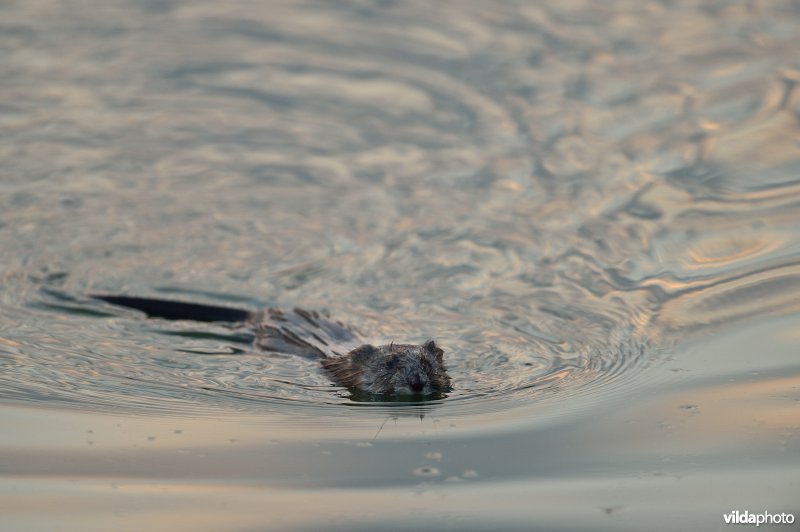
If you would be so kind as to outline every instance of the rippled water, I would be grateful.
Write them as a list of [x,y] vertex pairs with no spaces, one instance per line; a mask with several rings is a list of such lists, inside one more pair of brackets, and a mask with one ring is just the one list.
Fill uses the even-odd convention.
[[[698,530],[720,528],[722,510],[799,510],[795,498],[758,499],[765,485],[787,494],[798,491],[800,251],[800,6],[795,2],[281,2],[0,2],[0,277],[0,418],[18,434],[0,445],[9,462],[0,490],[27,501],[55,489],[62,475],[85,483],[61,493],[78,505],[75,530],[108,526],[94,511],[98,477],[119,477],[114,484],[172,485],[176,507],[206,508],[196,493],[210,477],[224,485],[269,484],[286,527],[305,528],[338,516],[341,526],[400,527],[396,497],[419,492],[453,497],[418,523],[438,528],[493,525],[526,528],[537,514],[548,529],[645,529],[670,510],[656,506],[662,495],[720,494],[705,507],[676,502],[686,524]],[[96,292],[141,295],[249,308],[296,306],[327,311],[374,343],[436,341],[444,347],[454,389],[446,398],[419,405],[362,403],[334,385],[314,361],[258,353],[247,328],[153,320],[85,298]],[[256,525],[261,492],[233,493],[216,486],[243,519],[227,523],[245,530]],[[359,521],[346,515],[371,485],[384,489],[371,502],[386,513]],[[473,512],[484,488],[505,494],[506,514]],[[302,499],[318,504],[320,522],[290,511]],[[746,475],[751,487],[739,500],[730,491],[731,477]],[[172,520],[172,529],[214,527],[207,507],[203,522]],[[53,523],[18,511],[11,523],[47,527]],[[150,500],[148,517],[131,527],[150,525],[165,517]],[[104,510],[129,508],[129,496],[97,505]],[[349,488],[336,497],[297,486]],[[162,470],[178,451],[199,456]],[[72,447],[88,444],[104,468]],[[220,444],[248,440],[247,452]],[[458,520],[459,511],[473,516],[480,525]],[[643,488],[620,480],[646,478]],[[689,476],[683,486],[662,483]],[[133,449],[150,444],[146,458]]]

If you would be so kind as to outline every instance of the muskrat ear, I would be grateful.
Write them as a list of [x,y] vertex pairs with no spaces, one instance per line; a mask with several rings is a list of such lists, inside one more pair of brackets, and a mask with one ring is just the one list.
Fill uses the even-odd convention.
[[432,339],[427,341],[427,342],[423,344],[423,348],[435,356],[438,361],[442,363],[444,351],[438,347]]
[[368,344],[364,344],[352,350],[349,354],[352,359],[357,362],[366,362],[378,352],[378,350],[375,346]]

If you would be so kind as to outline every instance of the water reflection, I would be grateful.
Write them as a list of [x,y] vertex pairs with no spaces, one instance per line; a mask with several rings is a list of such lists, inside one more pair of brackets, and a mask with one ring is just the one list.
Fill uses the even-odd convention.
[[[326,406],[350,401],[311,365],[245,352],[228,330],[87,319],[101,311],[85,304],[59,309],[35,291],[46,285],[77,295],[94,290],[140,294],[179,290],[190,300],[329,309],[339,320],[358,325],[374,343],[420,341],[433,336],[447,348],[456,387],[449,399],[459,412],[503,409],[551,392],[569,395],[590,386],[619,385],[684,333],[769,313],[797,312],[794,275],[797,253],[796,127],[793,53],[797,39],[784,6],[695,10],[655,3],[635,14],[599,6],[461,5],[445,10],[419,5],[316,5],[311,9],[285,2],[239,10],[201,2],[177,3],[157,12],[129,3],[64,13],[58,7],[35,3],[5,10],[15,31],[6,35],[17,82],[6,87],[13,109],[3,126],[13,170],[4,206],[7,275],[24,280],[6,298],[11,321],[38,324],[12,340],[23,347],[7,357],[9,400],[20,396],[114,408],[159,403],[165,395],[189,405],[215,400],[245,408],[262,400]],[[609,21],[603,28],[582,24],[584,9]],[[29,353],[45,344],[48,352],[31,360]],[[192,353],[221,353],[199,360]]]
[[[380,473],[360,470],[364,446],[334,462],[307,446],[274,455],[308,465],[320,485],[405,486],[447,480],[561,478],[561,511],[582,492],[593,505],[577,508],[576,527],[620,528],[630,507],[654,509],[652,490],[685,498],[687,493],[716,494],[714,513],[731,510],[733,476],[710,470],[744,462],[736,450],[702,455],[706,476],[689,478],[684,452],[736,438],[760,466],[747,486],[751,504],[763,503],[766,485],[788,486],[797,469],[780,458],[796,451],[791,418],[790,396],[796,336],[782,352],[768,333],[745,352],[731,346],[703,352],[709,334],[723,340],[758,323],[779,323],[800,311],[798,150],[798,12],[794,2],[639,2],[632,6],[591,2],[246,2],[168,1],[62,4],[35,0],[0,5],[0,152],[5,168],[0,184],[0,315],[0,399],[6,404],[69,415],[61,410],[205,422],[235,414],[246,429],[308,438],[311,426],[320,441],[347,433],[366,443],[386,420],[380,439],[403,441],[377,452]],[[314,361],[266,355],[250,347],[251,331],[210,324],[153,322],[135,314],[113,313],[79,297],[91,293],[129,293],[235,306],[325,309],[375,344],[422,342],[433,337],[444,349],[454,392],[426,405],[357,404],[346,390],[334,386]],[[530,514],[511,503],[558,491],[551,483],[500,481],[496,523],[521,524]],[[42,464],[63,465],[63,475],[106,473],[88,454],[77,461],[50,448]],[[415,448],[438,431],[468,435],[443,450]],[[765,439],[735,421],[741,409],[770,428]],[[339,515],[324,497],[303,492],[330,519]],[[398,492],[362,493],[357,500],[396,501]],[[580,473],[591,465],[617,500]],[[221,451],[216,457],[231,472],[248,465]],[[45,474],[22,455],[15,474]],[[478,493],[466,487],[452,508],[474,504]],[[516,442],[520,445],[507,460],[483,460]],[[687,516],[707,518],[704,509],[686,502]],[[644,425],[654,415],[676,430]],[[34,414],[9,414],[8,427]],[[741,382],[750,371],[765,372],[760,380]],[[636,441],[664,442],[657,453]],[[175,496],[195,508],[206,499]],[[251,463],[269,453],[256,444]],[[187,463],[182,471],[217,472]],[[243,516],[261,506],[241,502]],[[427,452],[442,453],[442,461],[422,459]],[[536,515],[553,516],[554,509],[538,506]],[[709,379],[679,388],[700,373]],[[122,450],[109,463],[127,464]],[[170,462],[155,452],[152,465]]]
[[[735,507],[793,511],[792,490],[767,490],[765,486],[791,487],[797,479],[795,418],[797,374],[794,346],[796,320],[783,319],[683,353],[627,386],[618,397],[557,399],[544,409],[471,418],[372,418],[366,408],[348,419],[305,418],[273,412],[261,416],[226,414],[221,418],[176,416],[121,416],[27,408],[0,411],[4,426],[14,425],[18,430],[5,436],[6,479],[13,478],[13,491],[7,482],[0,482],[6,500],[15,502],[6,517],[31,522],[27,508],[40,506],[43,493],[55,493],[71,503],[67,519],[82,523],[101,521],[106,512],[127,511],[134,503],[144,507],[137,515],[145,522],[170,522],[176,509],[190,508],[213,519],[222,512],[229,518],[228,528],[246,529],[264,521],[264,508],[271,508],[270,523],[278,516],[300,528],[367,506],[379,523],[407,523],[407,514],[424,507],[432,528],[447,528],[456,514],[517,529],[524,522],[568,523],[579,529],[634,529],[644,521],[658,520],[717,528],[721,514]],[[769,346],[773,369],[762,363],[760,374],[753,374],[753,351]],[[296,510],[296,500],[315,505],[313,514]],[[330,494],[342,495],[331,508],[324,504]],[[495,515],[485,509],[488,502],[505,510]],[[675,509],[664,510],[665,493]],[[157,511],[165,501],[170,511]],[[519,424],[526,415],[536,420]],[[715,374],[724,363],[725,375]],[[583,410],[569,412],[582,402]],[[321,424],[335,424],[335,432]],[[61,515],[67,508],[51,508]],[[225,502],[226,512],[215,508]],[[205,496],[214,493],[213,505]]]
[[[338,2],[165,0],[63,3],[29,0],[0,4],[0,250],[0,407],[3,520],[11,529],[378,529],[382,528],[579,530],[717,529],[731,509],[797,511],[797,385],[800,197],[798,148],[800,15],[795,1],[441,2],[349,0]],[[426,404],[359,403],[309,359],[268,355],[252,348],[252,332],[243,327],[148,320],[136,313],[114,312],[83,297],[92,293],[126,293],[256,309],[266,307],[325,309],[375,344],[435,341],[443,347],[454,391]]]

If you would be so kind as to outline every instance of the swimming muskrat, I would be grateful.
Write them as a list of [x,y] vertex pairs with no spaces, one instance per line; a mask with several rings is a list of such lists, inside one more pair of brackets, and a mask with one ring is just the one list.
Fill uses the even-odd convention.
[[120,306],[140,310],[149,316],[172,320],[187,320],[207,322],[241,322],[254,329],[256,347],[265,351],[296,355],[318,360],[337,384],[349,388],[353,393],[388,397],[407,396],[436,396],[450,390],[450,380],[443,362],[444,352],[431,339],[421,345],[394,344],[375,346],[366,343],[349,351],[341,346],[356,345],[359,341],[353,329],[318,312],[299,309],[287,311],[272,308],[256,311],[137,297],[109,295],[93,295],[89,297]]

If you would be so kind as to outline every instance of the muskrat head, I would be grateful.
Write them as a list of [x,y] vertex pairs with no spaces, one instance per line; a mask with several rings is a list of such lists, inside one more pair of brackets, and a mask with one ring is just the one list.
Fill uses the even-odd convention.
[[361,392],[378,395],[405,396],[422,396],[440,394],[450,390],[450,380],[443,362],[443,351],[430,339],[424,345],[394,344],[379,346],[363,345],[351,351],[342,358],[324,360],[323,364],[341,384]]

